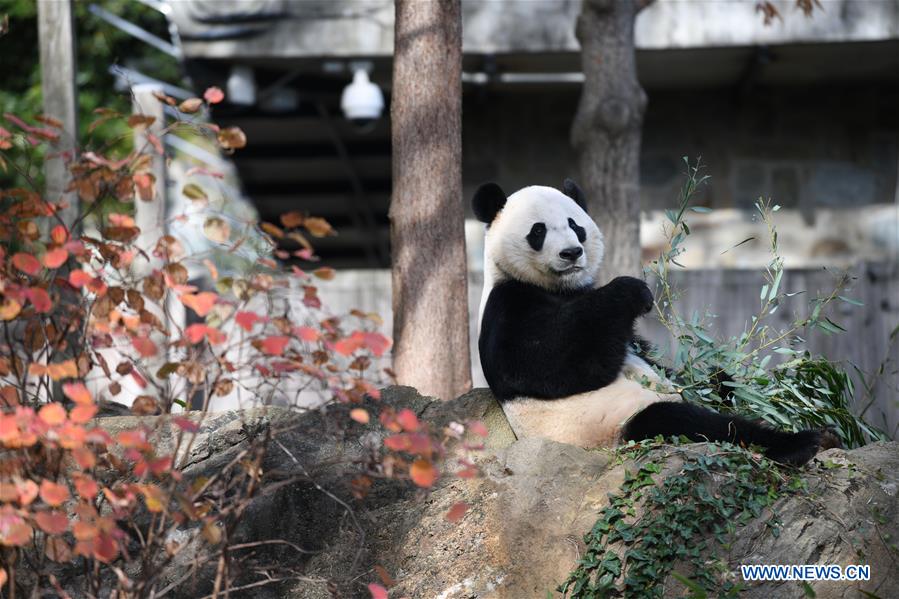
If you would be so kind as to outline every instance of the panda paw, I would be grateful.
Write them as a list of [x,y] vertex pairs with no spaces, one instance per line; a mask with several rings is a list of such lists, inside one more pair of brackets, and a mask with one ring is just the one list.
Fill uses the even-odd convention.
[[626,276],[619,276],[612,281],[609,285],[617,288],[615,293],[621,293],[634,308],[636,315],[640,316],[647,313],[653,308],[654,302],[654,298],[652,293],[645,281],[634,277]]

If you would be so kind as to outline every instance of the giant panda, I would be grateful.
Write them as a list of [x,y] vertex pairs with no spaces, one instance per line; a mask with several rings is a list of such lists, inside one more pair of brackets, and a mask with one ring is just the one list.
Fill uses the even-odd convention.
[[652,368],[645,355],[645,347],[634,334],[635,321],[653,307],[653,295],[644,280],[622,276],[601,287],[596,282],[604,252],[603,235],[587,212],[584,194],[572,180],[566,180],[561,190],[544,186],[528,186],[507,197],[495,182],[479,186],[472,200],[475,216],[487,226],[485,241],[484,288],[479,311],[479,353],[484,375],[518,438],[538,436],[585,447],[610,447],[621,441],[683,435],[695,441],[726,441],[763,447],[769,459],[798,466],[813,458],[822,440],[822,431],[782,432],[752,421],[683,402],[670,383]]

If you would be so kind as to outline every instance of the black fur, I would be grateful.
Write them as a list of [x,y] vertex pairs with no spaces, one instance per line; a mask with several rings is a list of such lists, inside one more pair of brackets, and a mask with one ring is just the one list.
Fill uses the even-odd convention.
[[652,307],[652,294],[644,281],[630,277],[619,277],[603,287],[562,293],[554,293],[533,285],[517,281],[502,282],[491,291],[483,314],[479,346],[482,366],[490,388],[499,399],[504,400],[523,395],[532,397],[552,399],[601,388],[617,379],[633,337],[634,320]]
[[507,197],[501,187],[495,183],[483,183],[476,191],[472,201],[473,210],[479,221],[488,224],[492,223],[496,216],[505,204]]
[[545,239],[547,231],[546,227],[544,223],[535,223],[526,237],[526,239],[533,250],[538,252],[542,249]]
[[569,218],[568,221],[570,227],[575,233],[579,242],[582,243],[586,240],[586,230],[582,227],[577,224],[573,219]]
[[[604,287],[556,293],[520,281],[506,281],[493,288],[488,299],[482,320],[479,348],[482,367],[490,388],[499,400],[507,400],[522,396],[546,399],[560,398],[601,388],[613,382],[620,373],[629,347],[636,346],[638,355],[647,355],[650,345],[634,334],[634,320],[651,309],[653,300],[651,292],[643,281],[630,277],[618,277]],[[815,455],[822,441],[821,431],[784,432],[735,416],[725,415],[694,405],[678,402],[660,402],[651,405],[631,418],[622,432],[625,440],[684,435],[694,441],[725,441],[763,446],[768,457],[781,463],[802,465]]]
[[658,435],[669,437],[683,435],[695,442],[710,441],[725,441],[745,446],[757,445],[765,448],[765,455],[772,460],[785,464],[802,465],[816,454],[822,439],[822,432],[810,430],[793,433],[779,431],[735,415],[724,415],[702,407],[682,402],[658,402],[649,406],[631,418],[625,426],[622,435],[623,440],[639,440],[653,438]]
[[585,195],[581,189],[573,180],[566,178],[563,183],[562,192],[576,202],[583,210],[588,212],[586,199]]

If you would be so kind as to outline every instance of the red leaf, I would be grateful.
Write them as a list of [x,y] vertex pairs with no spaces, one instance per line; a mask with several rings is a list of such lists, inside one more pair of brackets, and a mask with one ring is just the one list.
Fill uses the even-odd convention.
[[172,419],[172,422],[182,430],[186,432],[194,433],[200,430],[198,425],[193,421],[187,418],[183,417],[176,417]]
[[65,533],[68,529],[68,519],[65,513],[58,511],[53,510],[49,511],[43,511],[35,513],[35,521],[40,529],[49,534],[60,534]]
[[33,276],[41,270],[41,263],[32,255],[20,252],[13,255],[11,260],[12,260],[13,265],[21,271]]
[[487,428],[482,422],[478,421],[472,421],[468,423],[468,425],[470,431],[475,434],[482,437],[487,437],[489,433]]
[[101,533],[93,540],[93,555],[99,562],[108,563],[115,559],[119,553],[119,549],[117,544],[113,537],[108,533]]
[[313,328],[306,326],[301,326],[299,327],[295,327],[294,332],[301,340],[308,342],[314,342],[318,341],[321,337],[321,333]]
[[205,324],[198,323],[188,326],[185,330],[185,337],[189,340],[191,344],[196,344],[203,340],[206,336],[208,327]]
[[403,408],[396,416],[397,421],[406,432],[414,432],[418,430],[420,424],[416,415],[413,411],[407,408]]
[[392,346],[392,342],[390,339],[379,333],[370,333],[368,332],[363,334],[365,346],[369,348],[376,357],[380,357]]
[[70,272],[68,280],[71,285],[76,288],[80,288],[90,283],[93,279],[92,275],[82,270],[74,270]]
[[215,86],[207,88],[203,95],[204,99],[210,104],[216,104],[221,102],[224,100],[225,96],[222,90]]
[[445,517],[449,522],[454,523],[460,520],[464,515],[469,508],[468,504],[464,502],[459,502],[454,504],[446,514]]
[[54,269],[59,267],[67,261],[68,257],[68,251],[61,247],[46,251],[42,258],[43,264],[49,269]]
[[271,336],[262,340],[261,345],[262,351],[270,355],[282,355],[286,347],[290,340],[290,338],[286,336]]
[[388,599],[388,592],[384,587],[379,584],[375,583],[368,584],[368,589],[371,595],[372,599]]
[[261,317],[254,312],[236,312],[235,319],[236,323],[248,332],[250,332],[257,321],[261,320]]
[[44,289],[37,287],[33,287],[26,290],[25,294],[31,302],[37,312],[44,313],[49,312],[52,307],[52,303],[48,294]]
[[61,225],[57,225],[52,228],[50,235],[52,240],[56,244],[61,244],[65,243],[68,239],[69,235],[67,230],[65,226]]
[[410,468],[410,477],[417,486],[424,487],[428,487],[432,486],[439,476],[437,472],[430,460],[420,458],[415,460]]
[[142,357],[147,358],[155,356],[158,351],[158,349],[154,342],[147,337],[134,337],[132,340],[132,345]]

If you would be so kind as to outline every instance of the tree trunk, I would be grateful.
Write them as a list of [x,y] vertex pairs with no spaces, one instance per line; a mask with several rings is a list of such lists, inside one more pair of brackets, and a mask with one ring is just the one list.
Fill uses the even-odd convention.
[[587,197],[588,211],[605,235],[605,257],[602,273],[607,280],[620,275],[641,276],[641,267],[639,183],[639,160],[643,116],[647,102],[646,95],[637,79],[634,37],[634,21],[639,10],[648,3],[637,0],[584,0],[576,28],[576,34],[581,46],[582,64],[585,79],[578,109],[572,126],[571,140],[578,157],[581,183]]
[[[40,50],[41,78],[44,115],[60,120],[62,124],[59,140],[54,143],[45,161],[46,189],[45,199],[50,202],[63,202],[68,205],[56,215],[71,229],[79,215],[78,195],[73,192],[64,192],[70,181],[67,160],[73,158],[77,147],[78,121],[75,59],[76,55],[73,15],[73,6],[71,0],[38,0],[38,27]],[[48,229],[58,223],[50,222]]]
[[461,172],[461,0],[422,1],[396,0],[395,39],[391,109],[393,158],[393,193],[390,207],[394,328],[394,368],[399,383],[415,386],[422,393],[450,400],[471,387],[468,327],[467,278]]

